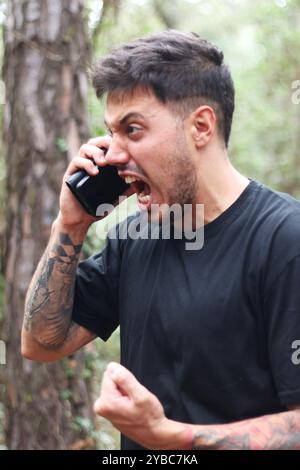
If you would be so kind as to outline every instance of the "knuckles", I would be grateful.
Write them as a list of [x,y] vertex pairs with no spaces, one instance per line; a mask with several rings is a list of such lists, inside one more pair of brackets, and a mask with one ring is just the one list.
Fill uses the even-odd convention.
[[97,400],[94,405],[94,412],[100,416],[107,418],[111,417],[113,410],[112,406],[110,405],[108,401],[105,401],[101,398]]

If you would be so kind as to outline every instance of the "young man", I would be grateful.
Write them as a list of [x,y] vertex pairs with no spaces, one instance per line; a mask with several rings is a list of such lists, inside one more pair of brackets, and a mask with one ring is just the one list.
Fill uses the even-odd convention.
[[[242,175],[231,165],[227,151],[234,105],[234,90],[231,77],[219,49],[195,35],[169,31],[150,36],[120,47],[102,60],[95,70],[93,82],[98,96],[107,95],[106,123],[110,136],[92,139],[82,147],[67,169],[63,180],[80,168],[92,175],[97,173],[91,158],[101,167],[107,164],[116,165],[122,178],[132,177],[131,192],[136,192],[141,210],[151,215],[153,205],[204,204],[204,246],[200,250],[187,251],[183,239],[137,239],[109,237],[105,249],[77,266],[81,246],[89,227],[96,219],[84,212],[63,182],[59,215],[54,223],[48,247],[37,268],[28,291],[22,335],[22,352],[25,357],[41,361],[54,361],[71,353],[98,336],[106,341],[119,324],[121,333],[121,365],[110,364],[104,376],[101,396],[95,405],[96,412],[105,416],[123,433],[122,448],[182,449],[186,448],[225,449],[300,448],[300,367],[296,349],[300,335],[300,204],[288,195],[277,193]],[[99,147],[107,147],[106,156]]]

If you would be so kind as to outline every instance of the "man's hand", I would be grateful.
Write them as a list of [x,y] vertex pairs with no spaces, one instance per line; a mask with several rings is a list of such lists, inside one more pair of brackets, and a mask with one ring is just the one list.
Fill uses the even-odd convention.
[[113,425],[125,435],[144,447],[152,449],[195,449],[211,450],[244,449],[254,450],[269,449],[300,449],[300,406],[291,406],[290,411],[268,415],[232,423],[217,425],[195,425],[177,422],[166,418],[161,404],[157,398],[136,380],[132,373],[122,366],[116,363],[109,363],[103,378],[101,396],[95,403],[94,408],[95,412],[111,421]]
[[[91,176],[95,176],[99,171],[96,166],[102,167],[107,164],[103,151],[100,147],[108,148],[111,140],[109,136],[91,138],[87,143],[82,145],[79,150],[78,156],[75,156],[71,161],[63,177],[63,182],[60,195],[60,209],[59,218],[65,226],[75,227],[80,225],[88,228],[91,224],[99,219],[99,218],[89,215],[82,207],[65,183],[69,176],[80,170],[84,170]],[[93,160],[96,164],[98,166],[94,165]]]
[[154,449],[163,448],[165,429],[168,421],[164,413],[163,407],[155,395],[154,395],[138,382],[132,373],[124,367],[116,363],[110,363],[104,373],[100,398],[95,402],[94,409],[97,414],[102,416],[111,421],[114,426],[123,434],[145,447]]

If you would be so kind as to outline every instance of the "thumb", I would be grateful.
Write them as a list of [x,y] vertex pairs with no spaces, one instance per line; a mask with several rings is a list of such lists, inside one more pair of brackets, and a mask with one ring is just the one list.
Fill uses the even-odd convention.
[[134,400],[141,399],[150,392],[140,383],[130,371],[123,366],[119,364],[115,363],[110,363],[107,368],[107,370],[113,380],[123,394],[128,396]]

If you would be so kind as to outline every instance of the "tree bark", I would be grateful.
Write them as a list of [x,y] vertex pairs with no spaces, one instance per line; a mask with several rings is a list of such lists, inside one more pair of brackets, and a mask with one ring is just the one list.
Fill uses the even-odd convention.
[[77,152],[80,145],[88,136],[86,104],[87,94],[86,67],[91,53],[85,30],[82,0],[9,0],[4,36],[5,48],[3,72],[6,88],[6,100],[4,122],[4,135],[6,146],[7,196],[6,207],[6,231],[4,255],[4,266],[6,281],[6,328],[7,364],[5,372],[7,402],[6,411],[6,441],[8,449],[62,449],[74,447],[93,447],[93,443],[87,436],[86,424],[93,420],[88,381],[83,378],[84,357],[82,351],[73,356],[58,363],[48,365],[32,362],[23,358],[20,353],[20,332],[23,316],[25,295],[32,275],[49,238],[51,224],[58,213],[58,201],[62,177],[69,161]]

